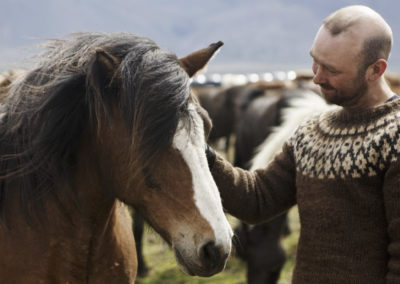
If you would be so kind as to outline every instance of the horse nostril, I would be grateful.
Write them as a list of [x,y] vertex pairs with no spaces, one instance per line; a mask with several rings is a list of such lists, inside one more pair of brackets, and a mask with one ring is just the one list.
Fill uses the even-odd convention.
[[202,247],[200,255],[202,260],[210,265],[218,263],[221,261],[221,253],[219,248],[215,245],[214,241],[209,241]]

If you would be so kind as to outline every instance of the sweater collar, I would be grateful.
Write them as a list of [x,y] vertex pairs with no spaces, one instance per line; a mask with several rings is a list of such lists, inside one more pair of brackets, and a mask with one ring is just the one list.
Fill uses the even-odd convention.
[[340,124],[344,123],[345,124],[349,124],[366,123],[375,121],[380,118],[387,115],[392,112],[400,112],[400,99],[394,99],[390,98],[388,101],[381,105],[371,108],[361,110],[353,111],[355,110],[350,111],[340,107],[334,111],[329,114],[329,120],[334,121]]

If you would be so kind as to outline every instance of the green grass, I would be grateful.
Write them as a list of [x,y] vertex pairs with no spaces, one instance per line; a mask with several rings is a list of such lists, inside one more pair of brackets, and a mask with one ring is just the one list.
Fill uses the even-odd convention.
[[[175,261],[173,253],[167,244],[154,232],[150,230],[146,230],[144,237],[144,256],[146,261],[150,268],[149,274],[144,278],[138,279],[135,283],[144,284],[201,284],[205,283],[210,284],[242,284],[246,283],[246,268],[244,263],[232,256],[228,260],[225,270],[218,274],[208,278],[194,277],[184,274],[178,267]],[[295,206],[289,213],[290,226],[291,230],[291,234],[283,239],[283,246],[287,253],[288,259],[281,273],[279,284],[289,284],[291,281],[299,232],[299,222],[297,209]],[[233,227],[238,221],[232,217],[227,217]]]

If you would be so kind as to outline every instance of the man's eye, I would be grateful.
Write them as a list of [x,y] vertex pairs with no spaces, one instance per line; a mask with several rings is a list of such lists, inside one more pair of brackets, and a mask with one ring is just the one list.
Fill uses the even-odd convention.
[[338,74],[339,72],[337,70],[327,69],[329,73],[330,72],[332,74]]

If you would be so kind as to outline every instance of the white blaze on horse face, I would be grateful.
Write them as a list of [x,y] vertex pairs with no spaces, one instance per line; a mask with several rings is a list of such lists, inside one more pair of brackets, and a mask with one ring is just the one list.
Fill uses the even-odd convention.
[[190,134],[180,121],[173,142],[173,146],[179,150],[191,172],[194,191],[194,200],[202,216],[207,220],[214,231],[216,245],[219,245],[230,251],[231,247],[231,240],[233,233],[230,224],[229,224],[223,211],[220,195],[218,189],[210,171],[205,153],[205,148],[206,144],[204,132],[203,121],[199,114],[197,113],[194,105],[190,103],[189,109],[192,113],[193,120]]

